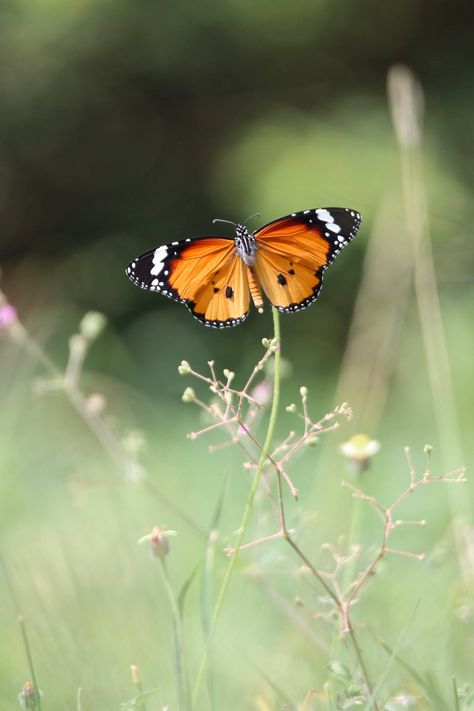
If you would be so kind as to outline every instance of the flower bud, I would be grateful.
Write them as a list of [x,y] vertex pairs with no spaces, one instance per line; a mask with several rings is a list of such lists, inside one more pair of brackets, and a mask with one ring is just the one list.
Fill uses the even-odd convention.
[[296,405],[293,403],[286,407],[286,412],[291,413],[295,413],[296,411]]
[[253,399],[261,406],[264,406],[270,402],[272,398],[272,394],[273,390],[271,383],[266,379],[256,385],[252,390],[250,394]]
[[229,385],[234,378],[235,376],[235,373],[226,368],[226,369],[223,370],[223,373],[227,380]]
[[308,394],[308,390],[306,386],[301,386],[299,391],[301,396],[303,400],[304,399],[306,398]]
[[11,304],[5,303],[0,308],[0,330],[9,328],[17,319],[17,312],[15,308]]
[[186,360],[182,360],[179,366],[178,367],[178,372],[181,376],[188,375],[191,371],[191,369],[190,365]]
[[100,335],[106,324],[106,319],[103,314],[95,311],[90,311],[85,314],[80,323],[79,330],[84,338],[89,341],[95,340]]
[[189,387],[187,387],[183,393],[182,398],[181,398],[183,402],[188,403],[195,401],[196,397],[193,388]]
[[106,406],[106,400],[103,394],[99,393],[93,393],[87,397],[86,404],[86,409],[90,414],[97,415],[103,412]]
[[354,436],[340,446],[340,451],[348,460],[351,470],[358,475],[367,469],[373,456],[378,452],[381,446],[379,442],[364,434],[359,434]]
[[35,690],[33,683],[31,681],[27,681],[23,686],[18,696],[19,703],[23,709],[36,709],[38,706],[40,697],[42,696],[42,692],[39,690]]
[[169,542],[167,537],[163,531],[157,526],[155,526],[152,531],[149,542],[152,555],[155,557],[164,558],[169,552]]
[[150,534],[143,536],[138,542],[139,544],[148,543],[150,553],[153,558],[164,558],[169,552],[170,547],[169,542],[169,537],[176,535],[176,531],[162,529],[158,526],[154,526]]

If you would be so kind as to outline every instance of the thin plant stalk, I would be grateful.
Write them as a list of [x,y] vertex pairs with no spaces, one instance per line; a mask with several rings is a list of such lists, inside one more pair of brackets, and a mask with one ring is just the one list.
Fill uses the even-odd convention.
[[[445,467],[451,460],[462,459],[462,448],[459,431],[459,419],[445,334],[432,249],[423,162],[422,141],[422,112],[423,98],[422,89],[416,78],[408,68],[403,66],[393,66],[388,75],[389,104],[399,149],[401,164],[401,173],[407,229],[412,248],[415,292],[434,411]],[[454,516],[464,515],[467,519],[472,518],[471,499],[448,489],[449,502]],[[463,544],[455,533],[458,557]],[[468,585],[467,575],[461,564],[461,573]]]
[[41,699],[38,685],[36,679],[31,650],[28,638],[26,627],[23,616],[19,614],[18,619],[19,623],[28,663],[29,670],[34,691],[33,701],[35,710],[41,711]]
[[184,646],[183,641],[182,618],[180,608],[169,578],[168,570],[164,559],[160,557],[161,568],[163,580],[170,604],[172,615],[174,636],[175,650],[176,675],[178,699],[178,710],[183,711],[189,709],[189,691],[185,668],[184,657]]
[[[362,673],[369,697],[373,695],[372,688],[372,684],[363,658],[362,651],[358,643],[352,623],[350,619],[346,608],[343,608],[344,603],[335,591],[330,587],[317,569],[309,560],[292,538],[286,526],[284,503],[283,498],[281,473],[277,468],[278,499],[280,508],[280,519],[282,535],[290,546],[333,600],[342,617],[345,617],[347,629],[359,667]],[[374,700],[373,704],[375,709],[379,709]]]
[[41,710],[41,699],[38,685],[36,679],[31,651],[28,638],[26,627],[23,616],[21,613],[15,591],[10,578],[8,569],[4,559],[0,556],[0,566],[3,571],[9,595],[16,613],[21,632],[23,642],[25,649],[31,679],[34,689],[34,709]]
[[274,354],[273,394],[271,410],[266,435],[239,529],[236,544],[215,603],[210,629],[210,633],[201,660],[192,696],[192,709],[196,708],[199,700],[203,682],[207,667],[211,644],[231,578],[235,570],[239,552],[248,524],[253,507],[255,496],[259,486],[267,458],[269,454],[274,432],[278,410],[280,394],[280,384],[281,374],[280,370],[281,358],[281,347],[279,313],[277,309],[272,306],[272,310],[274,330],[274,338],[276,342],[276,349]]

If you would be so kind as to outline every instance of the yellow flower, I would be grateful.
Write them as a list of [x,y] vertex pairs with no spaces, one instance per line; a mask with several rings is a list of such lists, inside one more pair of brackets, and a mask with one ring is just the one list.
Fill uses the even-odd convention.
[[351,470],[359,474],[367,469],[373,456],[380,450],[380,443],[376,440],[364,434],[356,434],[340,446],[341,453],[347,458]]

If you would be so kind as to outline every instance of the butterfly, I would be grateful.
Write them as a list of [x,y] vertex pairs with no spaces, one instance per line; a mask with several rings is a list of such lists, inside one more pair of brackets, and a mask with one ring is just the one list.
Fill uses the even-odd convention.
[[251,297],[258,311],[263,312],[262,289],[273,306],[282,312],[295,312],[305,308],[315,301],[321,289],[323,272],[345,246],[355,237],[361,222],[361,216],[357,211],[346,208],[316,208],[293,213],[275,220],[251,233],[246,225],[231,223],[235,228],[235,237],[197,237],[162,245],[135,258],[126,269],[126,273],[134,284],[144,289],[157,292],[186,305],[195,318],[207,326],[218,328],[233,327],[244,321],[248,314]]

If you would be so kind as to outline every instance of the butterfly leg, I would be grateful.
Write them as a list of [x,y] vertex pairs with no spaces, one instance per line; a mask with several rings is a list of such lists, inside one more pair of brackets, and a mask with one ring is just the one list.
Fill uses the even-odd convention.
[[254,271],[253,268],[247,266],[247,273],[250,292],[253,301],[255,306],[259,313],[263,313],[263,300],[258,280]]

